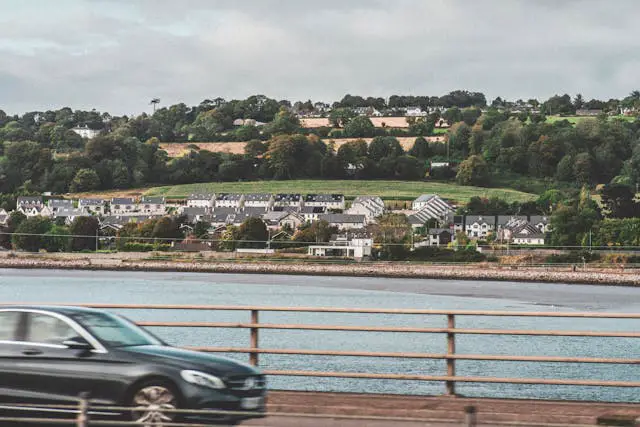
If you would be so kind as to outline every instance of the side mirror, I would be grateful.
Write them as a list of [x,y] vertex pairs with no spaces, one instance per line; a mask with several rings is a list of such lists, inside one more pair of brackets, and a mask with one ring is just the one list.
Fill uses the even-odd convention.
[[87,351],[93,349],[92,345],[82,337],[75,337],[64,341],[62,344],[68,348],[74,350],[83,350]]

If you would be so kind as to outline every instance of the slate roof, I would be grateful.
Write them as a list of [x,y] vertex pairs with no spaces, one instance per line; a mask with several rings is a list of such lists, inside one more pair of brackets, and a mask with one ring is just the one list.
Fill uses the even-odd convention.
[[147,196],[140,198],[140,203],[143,204],[155,204],[153,205],[165,204],[165,198],[163,197],[145,197]]
[[364,224],[365,222],[365,215],[336,214],[325,214],[319,216],[319,220],[323,220],[332,223],[337,224],[341,223]]
[[112,198],[111,200],[111,204],[114,205],[129,205],[136,204],[136,202],[134,198]]
[[214,197],[214,193],[194,193],[189,195],[188,200],[210,200]]
[[305,202],[320,202],[329,203],[340,202],[344,200],[344,195],[340,194],[307,194],[305,197]]

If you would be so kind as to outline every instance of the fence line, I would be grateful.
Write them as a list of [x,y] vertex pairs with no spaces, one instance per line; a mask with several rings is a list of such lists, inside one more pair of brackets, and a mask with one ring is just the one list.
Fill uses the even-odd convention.
[[[429,359],[446,361],[446,374],[437,375],[338,372],[332,371],[264,370],[267,375],[287,376],[407,380],[434,382],[445,382],[447,395],[456,395],[455,384],[460,383],[487,383],[586,386],[640,388],[640,381],[624,381],[581,379],[460,376],[456,374],[456,360],[515,361],[538,363],[550,362],[561,363],[592,363],[634,366],[640,365],[639,358],[565,357],[519,355],[514,356],[462,354],[456,353],[456,336],[461,335],[568,337],[640,338],[640,332],[626,331],[586,331],[564,330],[458,328],[455,324],[458,317],[488,317],[569,318],[609,319],[640,319],[640,313],[542,312],[534,312],[470,310],[377,309],[364,308],[302,307],[224,306],[216,305],[140,304],[74,304],[89,307],[107,309],[183,310],[210,311],[244,311],[250,314],[250,322],[138,321],[139,325],[147,327],[244,329],[249,329],[250,347],[191,347],[209,352],[227,352],[248,354],[251,364],[259,366],[259,354],[317,355],[361,357],[385,357],[403,359]],[[342,331],[361,332],[436,334],[445,335],[446,353],[441,354],[419,353],[371,352],[367,351],[343,352],[327,350],[283,349],[266,349],[259,346],[260,330],[273,330]],[[260,312],[335,313],[414,315],[446,316],[447,327],[412,327],[260,323]]]

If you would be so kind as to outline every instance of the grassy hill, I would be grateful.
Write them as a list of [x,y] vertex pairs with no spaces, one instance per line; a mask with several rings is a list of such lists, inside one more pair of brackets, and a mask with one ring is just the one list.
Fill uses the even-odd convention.
[[376,195],[388,200],[411,200],[422,194],[434,193],[446,198],[465,204],[472,196],[499,197],[510,202],[534,200],[537,196],[533,194],[502,188],[486,188],[467,186],[461,186],[449,183],[426,182],[387,181],[306,180],[294,180],[290,181],[269,181],[204,183],[157,187],[148,189],[142,193],[148,196],[164,196],[168,198],[186,198],[190,193],[207,192],[227,192],[248,193],[252,192],[281,193],[343,193],[348,199],[360,195]]

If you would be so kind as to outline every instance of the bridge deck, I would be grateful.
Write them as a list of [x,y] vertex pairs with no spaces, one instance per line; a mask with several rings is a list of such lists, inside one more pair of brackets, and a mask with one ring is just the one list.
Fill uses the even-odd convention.
[[[269,411],[291,413],[401,417],[442,420],[464,420],[464,407],[471,405],[477,407],[477,417],[479,424],[488,424],[498,422],[502,425],[507,425],[512,422],[517,424],[524,423],[579,425],[596,425],[599,418],[619,418],[629,420],[640,417],[640,404],[632,404],[589,402],[494,399],[453,397],[407,396],[339,393],[297,392],[274,391],[269,394]],[[317,420],[318,424],[310,420],[305,425],[329,425],[328,420]]]

